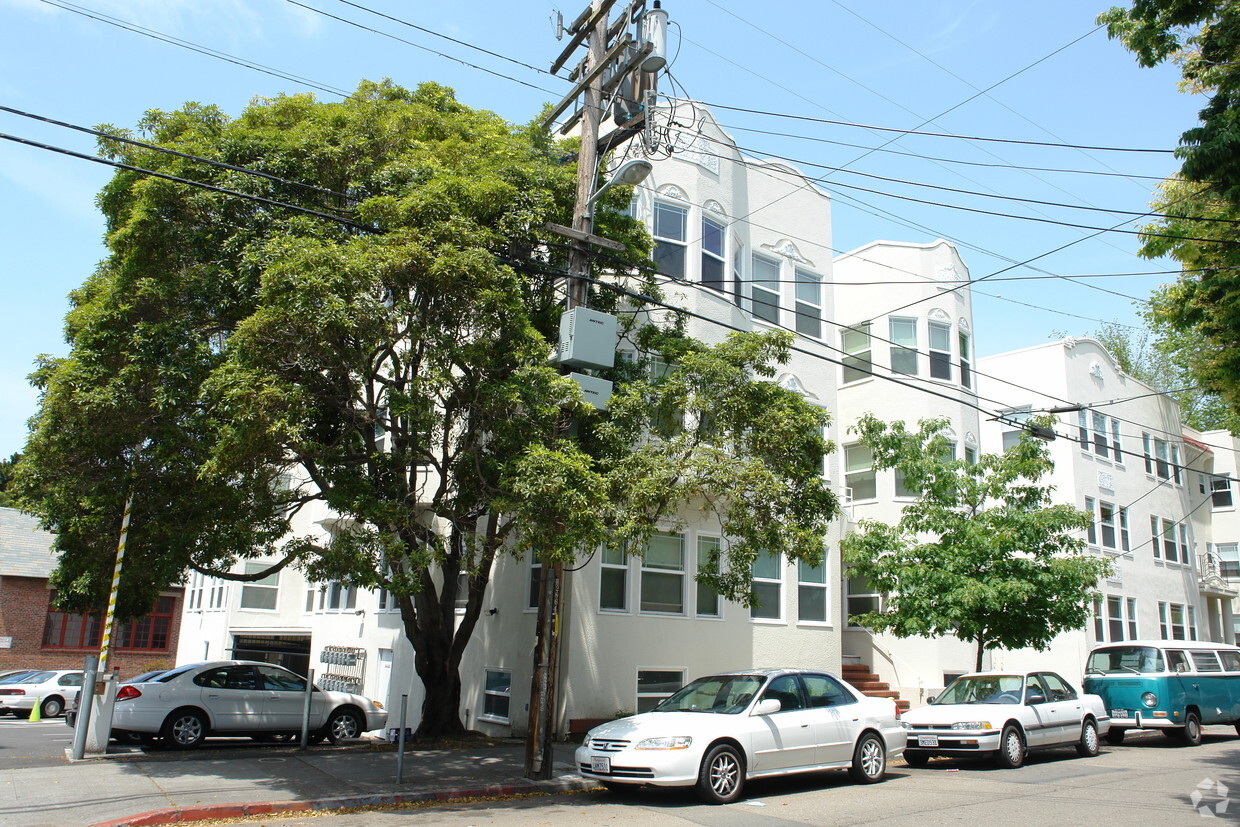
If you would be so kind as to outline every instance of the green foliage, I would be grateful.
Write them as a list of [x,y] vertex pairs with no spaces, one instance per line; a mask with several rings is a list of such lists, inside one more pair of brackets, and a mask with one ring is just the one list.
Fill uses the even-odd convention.
[[861,442],[872,450],[876,469],[899,469],[909,489],[921,492],[918,500],[906,506],[897,525],[866,520],[842,542],[843,554],[852,577],[869,579],[876,591],[887,595],[884,610],[857,616],[856,623],[901,637],[953,635],[976,643],[978,669],[985,649],[1031,647],[1044,650],[1058,633],[1084,625],[1089,617],[1088,601],[1097,581],[1109,571],[1108,561],[1085,554],[1082,534],[1091,516],[1070,505],[1051,504],[1051,489],[1039,482],[1053,467],[1046,445],[1027,434],[1004,455],[983,454],[974,465],[950,458],[944,420],[925,420],[912,432],[901,421],[888,425],[868,415],[855,426]]
[[1113,8],[1098,19],[1147,67],[1172,59],[1182,67],[1182,89],[1207,97],[1197,125],[1184,132],[1176,155],[1184,161],[1180,172],[1163,183],[1152,206],[1161,216],[1145,228],[1142,255],[1151,258],[1170,255],[1185,268],[1177,283],[1156,290],[1145,317],[1158,338],[1156,347],[1186,369],[1205,393],[1218,396],[1231,411],[1203,419],[1234,430],[1240,406],[1240,288],[1236,275],[1240,262],[1240,90],[1240,6],[1227,0],[1136,0],[1130,8]]
[[13,453],[8,460],[0,459],[0,507],[17,507],[17,501],[10,490],[10,486],[13,480],[15,467],[21,459],[21,453]]
[[[509,552],[566,562],[606,540],[638,553],[646,536],[690,508],[716,512],[734,543],[716,585],[743,601],[749,598],[748,563],[757,548],[820,560],[823,531],[837,504],[820,479],[823,413],[769,381],[791,344],[786,334],[740,335],[712,348],[687,338],[678,322],[661,329],[630,323],[626,333],[641,357],[613,371],[618,395],[605,415],[583,405],[578,387],[550,363],[561,311],[566,246],[543,227],[570,223],[576,170],[561,162],[569,146],[458,103],[449,90],[431,83],[411,91],[386,83],[365,83],[343,103],[323,104],[306,95],[256,100],[235,120],[201,104],[145,115],[141,130],[153,142],[317,187],[253,178],[105,139],[103,152],[128,163],[350,218],[347,225],[119,171],[98,199],[107,219],[109,258],[74,296],[66,326],[71,355],[42,364],[35,378],[43,399],[16,487],[57,536],[62,562],[54,580],[67,602],[91,607],[107,593],[122,503],[132,490],[135,506],[122,585],[122,613],[141,614],[159,589],[180,579],[187,567],[224,574],[241,558],[277,559],[303,569],[310,578],[386,588],[396,595],[427,693],[422,734],[459,731],[459,662],[479,615],[495,555]],[[605,207],[599,208],[597,229],[628,247],[607,263],[626,273],[648,263],[650,240],[640,224]],[[310,530],[291,534],[298,511],[309,506],[339,517],[329,542]],[[640,308],[596,283],[590,305],[636,318]],[[650,411],[686,411],[690,427],[652,433]],[[655,355],[677,367],[652,381],[642,367]],[[460,574],[469,575],[465,614],[455,612]],[[634,292],[653,294],[656,286],[626,275]]]

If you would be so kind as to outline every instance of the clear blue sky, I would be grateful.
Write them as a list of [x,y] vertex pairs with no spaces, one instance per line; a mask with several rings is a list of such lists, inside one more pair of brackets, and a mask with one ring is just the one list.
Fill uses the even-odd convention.
[[[827,0],[743,3],[738,0],[664,0],[674,25],[671,34],[673,88],[706,103],[898,129],[1089,146],[1171,150],[1204,101],[1178,92],[1174,66],[1145,71],[1093,21],[1110,4],[1057,0],[1030,3]],[[557,8],[571,21],[587,2],[557,5],[549,0],[451,2],[304,0],[305,5],[401,38],[405,43],[332,19],[285,0],[76,0],[73,9],[119,20],[330,88],[351,91],[359,79],[389,78],[407,86],[431,79],[454,88],[462,102],[524,123],[567,91],[567,81],[438,38],[365,11],[374,10],[543,69],[561,50],[550,19]],[[310,91],[305,84],[201,54],[66,10],[67,0],[0,0],[0,104],[76,124],[133,126],[146,109],[173,109],[192,99],[237,113],[251,97]],[[715,115],[753,153],[962,190],[1115,210],[1144,212],[1154,183],[1179,167],[1168,154],[1109,152],[910,135],[718,109]],[[102,222],[92,200],[111,172],[103,166],[0,140],[0,456],[21,450],[37,400],[26,379],[38,353],[65,354],[62,327],[68,295],[105,255]],[[975,280],[1034,257],[1005,276],[1143,273],[1172,269],[1171,264],[1138,259],[1136,238],[986,214],[1006,213],[1098,227],[1132,228],[1133,216],[984,198],[835,172],[824,186],[834,194],[833,245],[841,253],[876,239],[918,242],[944,237],[957,242]],[[977,285],[974,301],[977,352],[983,355],[1045,342],[1054,330],[1084,336],[1106,321],[1137,322],[1133,303],[1171,276],[1148,275],[1087,280],[1089,285],[1034,278]],[[0,112],[0,132],[92,154],[91,137]],[[930,201],[926,204],[840,186],[845,184]],[[1046,173],[1013,166],[1073,171]]]

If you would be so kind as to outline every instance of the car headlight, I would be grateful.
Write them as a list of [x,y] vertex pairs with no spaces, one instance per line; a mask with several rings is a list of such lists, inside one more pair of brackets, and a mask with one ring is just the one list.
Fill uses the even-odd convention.
[[956,730],[989,730],[994,729],[990,721],[964,721],[951,724],[951,729]]
[[1147,707],[1152,708],[1156,706],[1158,701],[1157,697],[1154,693],[1146,692],[1141,697],[1142,703]]
[[692,742],[692,738],[688,736],[672,736],[670,737],[657,737],[644,739],[638,742],[634,748],[640,750],[671,750],[688,748]]

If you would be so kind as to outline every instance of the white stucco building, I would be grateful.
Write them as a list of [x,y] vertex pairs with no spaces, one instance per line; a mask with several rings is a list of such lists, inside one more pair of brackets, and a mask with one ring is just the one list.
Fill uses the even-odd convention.
[[[846,618],[881,604],[882,596],[841,570],[839,540],[862,517],[894,522],[911,497],[893,471],[878,472],[848,428],[867,412],[885,421],[944,418],[958,458],[999,451],[1017,426],[994,421],[988,413],[1005,411],[1008,423],[1055,406],[1080,405],[1084,410],[1063,415],[1053,450],[1057,496],[1098,515],[1089,539],[1091,552],[1112,558],[1117,573],[1102,585],[1093,626],[1061,637],[1048,653],[995,653],[991,665],[1044,664],[1078,680],[1088,648],[1097,640],[1190,636],[1233,640],[1233,581],[1240,581],[1240,531],[1229,486],[1220,487],[1219,475],[1236,476],[1235,453],[1203,447],[1235,443],[1227,434],[1187,435],[1172,402],[1122,374],[1098,343],[1068,340],[976,360],[968,269],[953,244],[877,241],[843,254],[832,249],[830,198],[785,162],[744,160],[725,131],[698,106],[699,136],[662,161],[636,193],[632,213],[651,229],[667,302],[690,311],[689,334],[713,343],[735,330],[789,329],[799,334],[790,360],[776,380],[832,413],[828,437],[838,444],[822,470],[846,506],[824,540],[827,559],[817,570],[766,559],[752,573],[763,606],[753,611],[723,600],[693,581],[699,561],[726,538],[692,506],[655,536],[644,558],[595,553],[567,576],[557,732],[580,729],[584,722],[647,708],[689,679],[709,671],[756,666],[867,667],[915,706],[974,664],[973,646],[953,639],[901,640],[849,626]],[[316,670],[316,680],[376,697],[396,713],[402,693],[409,695],[409,726],[415,725],[423,694],[395,604],[388,595],[308,582],[288,569],[252,585],[190,579],[180,631],[180,659],[245,655]],[[462,662],[461,714],[467,727],[497,734],[522,733],[529,699],[539,570],[535,562],[504,557],[495,565],[479,624]],[[300,532],[335,531],[332,514],[307,508],[296,516]]]

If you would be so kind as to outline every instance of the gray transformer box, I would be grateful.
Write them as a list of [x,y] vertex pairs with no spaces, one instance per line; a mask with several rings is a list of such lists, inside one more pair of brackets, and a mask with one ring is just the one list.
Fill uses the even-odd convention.
[[609,401],[613,391],[613,385],[612,381],[574,372],[569,374],[569,378],[575,381],[580,386],[585,402],[598,410],[607,410],[609,406]]
[[566,366],[601,369],[614,367],[618,324],[615,316],[584,307],[576,307],[565,312],[560,319],[560,337],[558,347],[558,360]]

